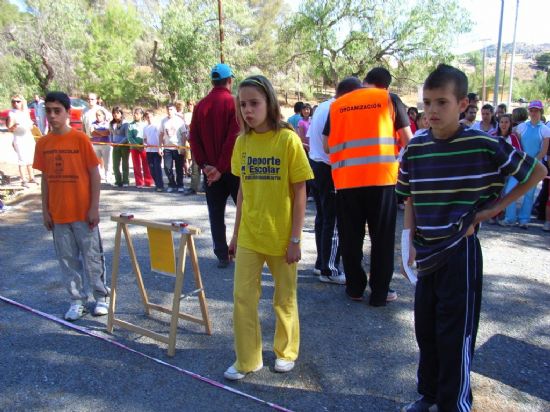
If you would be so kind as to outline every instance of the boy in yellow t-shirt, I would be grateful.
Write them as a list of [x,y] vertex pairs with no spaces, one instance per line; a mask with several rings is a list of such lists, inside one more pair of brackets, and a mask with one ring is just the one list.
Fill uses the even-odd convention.
[[33,167],[42,171],[42,203],[43,221],[47,230],[52,231],[56,253],[65,278],[67,289],[71,297],[71,306],[64,316],[66,320],[74,321],[82,317],[86,312],[84,304],[91,288],[96,301],[93,314],[98,316],[107,314],[109,290],[105,282],[105,264],[102,245],[98,228],[99,213],[100,176],[98,167],[99,163],[89,139],[86,135],[67,126],[69,117],[70,99],[64,92],[49,92],[45,100],[46,114],[51,131],[48,135],[40,139],[36,146]]
[[238,116],[244,133],[237,138],[232,157],[232,173],[240,178],[234,234],[229,246],[230,255],[236,255],[234,294],[234,328],[236,361],[224,373],[225,379],[236,380],[244,378],[247,373],[257,371],[263,367],[261,330],[258,313],[258,304],[261,293],[261,274],[263,266],[266,262],[273,276],[275,287],[273,305],[276,317],[276,327],[273,347],[276,355],[275,372],[287,372],[293,369],[299,350],[299,322],[297,300],[297,262],[301,259],[300,238],[305,215],[306,193],[305,180],[313,179],[313,175],[300,139],[288,125],[280,121],[281,117],[276,97],[270,82],[264,76],[251,76],[240,84],[237,100]]

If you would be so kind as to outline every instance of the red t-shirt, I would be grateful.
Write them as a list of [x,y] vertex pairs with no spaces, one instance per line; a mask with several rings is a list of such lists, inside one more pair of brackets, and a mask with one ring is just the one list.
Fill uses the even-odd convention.
[[63,135],[49,134],[38,140],[35,150],[33,168],[40,170],[45,174],[48,186],[48,209],[54,223],[60,224],[86,220],[91,200],[91,192],[89,168],[98,166],[99,162],[87,135],[81,132],[72,129]]

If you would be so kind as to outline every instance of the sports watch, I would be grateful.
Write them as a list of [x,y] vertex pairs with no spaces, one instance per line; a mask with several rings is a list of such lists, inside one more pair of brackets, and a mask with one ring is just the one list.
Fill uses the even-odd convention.
[[298,237],[291,237],[290,239],[290,243],[296,244],[300,244],[301,239]]

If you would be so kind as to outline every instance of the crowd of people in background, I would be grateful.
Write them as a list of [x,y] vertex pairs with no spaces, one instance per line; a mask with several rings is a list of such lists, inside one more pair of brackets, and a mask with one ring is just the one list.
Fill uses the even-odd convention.
[[[100,162],[100,174],[103,182],[121,188],[130,186],[130,157],[132,161],[135,187],[154,187],[157,192],[178,192],[189,196],[206,189],[206,179],[192,155],[189,134],[194,102],[177,102],[166,106],[166,117],[156,124],[153,110],[146,112],[139,106],[132,111],[132,118],[128,119],[122,107],[116,106],[109,110],[102,106],[102,100],[94,92],[87,95],[88,107],[82,113],[82,129],[89,137]],[[504,139],[518,150],[524,150],[544,162],[547,157],[547,138],[550,134],[550,121],[546,123],[543,104],[537,99],[526,107],[516,107],[509,114],[506,104],[499,104],[495,109],[489,102],[482,105],[476,93],[468,93],[469,105],[461,115],[461,122],[464,126],[479,130]],[[23,95],[12,95],[12,106],[7,123],[8,131],[13,133],[13,147],[17,155],[21,184],[26,187],[38,184],[31,166],[35,142],[34,136],[47,133],[48,127],[45,113],[44,102],[37,93],[28,105]],[[520,228],[527,229],[531,212],[545,222],[543,229],[550,232],[550,216],[546,216],[548,185],[545,181],[536,200],[531,192],[524,198],[521,207],[521,217],[517,217],[513,206],[509,207],[506,215],[496,217],[488,222],[507,226],[518,224]],[[308,156],[310,151],[308,131],[317,107],[300,101],[294,104],[294,114],[287,120],[299,136]],[[429,129],[429,121],[423,112],[413,106],[406,108],[411,131],[415,137]],[[314,182],[307,181],[307,200],[313,202],[316,198]],[[513,188],[515,182],[511,179],[506,183],[505,193]],[[189,188],[184,188],[184,177],[192,177]],[[34,120],[29,113],[30,108],[34,109]],[[402,200],[398,198],[399,208],[403,208]]]

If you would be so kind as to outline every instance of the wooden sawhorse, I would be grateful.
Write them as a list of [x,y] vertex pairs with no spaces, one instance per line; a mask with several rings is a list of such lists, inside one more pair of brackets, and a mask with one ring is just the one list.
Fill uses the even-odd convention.
[[[108,316],[107,332],[112,333],[115,325],[139,334],[164,343],[168,345],[168,356],[174,356],[177,334],[178,320],[182,319],[204,325],[207,334],[211,336],[211,326],[208,314],[207,304],[202,282],[193,236],[200,233],[200,229],[184,225],[153,222],[122,215],[120,216],[111,216],[111,220],[117,222],[111,282],[111,295]],[[176,271],[175,276],[176,278],[171,308],[149,302],[138,261],[129,231],[128,225],[133,225],[181,233],[179,247],[175,265]],[[152,331],[115,317],[115,313],[117,293],[117,284],[121,247],[121,238],[122,232],[124,233],[133,269],[144,306],[146,315],[150,315],[151,310],[162,312],[171,315],[170,330],[167,336]],[[180,302],[183,285],[186,254],[187,250],[189,251],[195,279],[202,317],[200,318],[180,312]],[[174,248],[173,242],[170,246]]]

